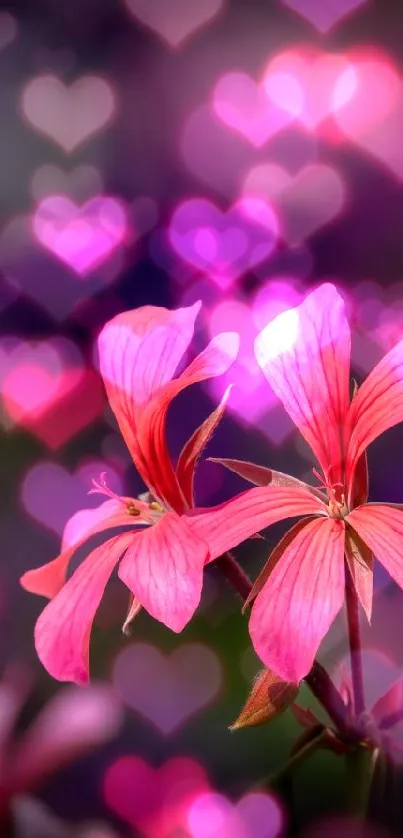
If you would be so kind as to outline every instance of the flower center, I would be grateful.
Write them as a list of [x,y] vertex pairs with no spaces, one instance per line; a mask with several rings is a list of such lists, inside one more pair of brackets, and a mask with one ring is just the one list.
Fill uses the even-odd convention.
[[325,489],[328,496],[328,502],[327,506],[329,517],[333,518],[342,519],[350,512],[349,508],[347,504],[343,484],[339,482],[331,482],[328,478],[324,478],[318,473],[316,469],[312,469],[314,474]]
[[133,517],[140,517],[149,524],[155,524],[161,517],[164,513],[164,509],[152,496],[148,491],[140,495],[137,500],[130,498],[121,497],[112,491],[107,485],[105,478],[105,471],[100,476],[99,482],[92,480],[93,488],[89,490],[89,494],[96,493],[103,494],[110,498],[115,500],[122,504],[127,514]]

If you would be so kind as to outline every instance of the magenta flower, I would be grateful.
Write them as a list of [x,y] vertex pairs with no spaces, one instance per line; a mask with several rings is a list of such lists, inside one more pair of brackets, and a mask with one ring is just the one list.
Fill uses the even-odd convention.
[[274,550],[253,589],[249,602],[255,597],[250,620],[250,633],[255,650],[266,665],[286,681],[299,682],[309,671],[320,643],[343,604],[345,585],[345,558],[362,605],[370,620],[372,601],[373,553],[399,585],[403,588],[403,508],[393,504],[367,503],[366,448],[375,438],[403,419],[403,341],[399,342],[374,369],[350,401],[350,333],[343,301],[333,285],[325,283],[308,296],[302,304],[277,316],[258,336],[255,343],[256,357],[269,383],[315,454],[322,472],[321,491],[290,477],[253,464],[230,460],[220,461],[255,484],[266,485],[271,497],[278,495],[278,521],[284,518],[281,504],[288,503],[288,516],[298,516],[302,492],[311,505],[307,515],[289,530]]
[[49,700],[26,730],[18,731],[18,720],[32,687],[31,679],[28,672],[20,667],[9,666],[0,679],[0,834],[4,835],[3,828],[11,809],[16,816],[24,799],[33,793],[42,782],[95,747],[105,744],[116,736],[124,720],[122,708],[110,688],[100,683],[83,691],[74,686],[65,687]]
[[[100,366],[109,400],[135,465],[152,495],[145,500],[114,496],[103,481],[94,484],[94,490],[108,495],[109,499],[96,510],[87,510],[75,515],[73,544],[63,544],[61,554],[47,565],[25,573],[21,580],[23,588],[51,599],[37,621],[35,632],[36,650],[43,664],[55,678],[83,683],[88,679],[89,636],[93,619],[112,571],[119,562],[119,576],[133,594],[129,619],[142,607],[177,633],[182,630],[193,614],[200,600],[204,564],[219,555],[220,547],[214,544],[208,511],[201,515],[196,534],[188,525],[188,515],[193,505],[193,478],[197,460],[222,415],[228,392],[219,406],[197,430],[182,450],[175,468],[169,455],[165,432],[166,414],[172,399],[189,385],[226,372],[238,353],[238,336],[233,333],[219,334],[176,379],[174,373],[192,338],[195,319],[200,307],[198,303],[175,311],[147,306],[117,316],[105,326],[99,338]],[[93,550],[67,582],[66,575],[71,556],[92,534],[105,532],[107,541]],[[116,535],[114,528],[126,526],[128,531]]]

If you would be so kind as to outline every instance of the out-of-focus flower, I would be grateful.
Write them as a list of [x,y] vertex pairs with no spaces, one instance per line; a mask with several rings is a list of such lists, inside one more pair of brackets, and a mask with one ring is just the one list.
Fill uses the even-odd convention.
[[[21,798],[33,792],[41,782],[94,747],[101,745],[114,737],[117,733],[123,720],[122,707],[108,686],[100,684],[90,686],[85,692],[74,686],[65,687],[46,704],[27,730],[17,735],[15,729],[19,714],[30,692],[31,681],[25,670],[9,667],[0,682],[0,835],[3,822],[18,809]],[[40,837],[45,838],[45,830]]]
[[[147,306],[117,316],[105,326],[99,337],[100,366],[110,404],[137,469],[149,489],[149,494],[138,499],[113,495],[102,478],[92,489],[110,497],[99,508],[78,513],[77,525],[80,531],[69,545],[64,544],[60,555],[48,564],[24,574],[21,583],[27,590],[52,598],[36,623],[35,636],[36,649],[43,664],[56,679],[85,683],[88,679],[89,635],[95,614],[112,571],[119,562],[119,577],[131,591],[132,599],[127,622],[135,616],[141,606],[174,631],[180,632],[191,618],[200,601],[204,564],[218,556],[208,511],[201,515],[197,534],[187,526],[188,513],[193,506],[193,479],[197,460],[223,414],[228,390],[219,406],[197,430],[183,448],[175,468],[168,452],[165,429],[167,411],[174,397],[191,384],[224,373],[236,358],[239,340],[235,332],[217,335],[177,378],[172,377],[192,338],[195,318],[200,308],[198,304],[175,310]],[[66,573],[72,555],[92,534],[106,532],[107,541],[92,551],[67,582]],[[122,526],[130,531],[112,535],[115,528]]]
[[356,386],[350,402],[350,332],[343,301],[333,285],[326,283],[307,296],[300,306],[279,314],[258,336],[255,343],[256,357],[269,383],[317,457],[323,476],[314,471],[321,484],[320,490],[286,475],[248,463],[231,460],[221,460],[225,465],[252,482],[266,487],[271,498],[278,497],[278,520],[282,520],[285,503],[288,517],[300,515],[301,500],[305,498],[307,516],[292,527],[275,548],[254,586],[248,601],[254,600],[250,623],[250,633],[255,649],[265,664],[286,681],[298,682],[309,672],[320,642],[344,603],[345,571],[351,574],[359,598],[370,620],[372,603],[373,553],[399,585],[403,588],[403,508],[392,504],[366,503],[368,492],[366,448],[376,437],[403,419],[403,341],[399,342],[374,369],[360,388]]

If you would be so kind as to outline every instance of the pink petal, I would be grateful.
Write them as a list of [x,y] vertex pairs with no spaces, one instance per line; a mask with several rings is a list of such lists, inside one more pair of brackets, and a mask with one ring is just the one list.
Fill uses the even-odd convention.
[[82,685],[88,681],[89,656],[89,638],[93,620],[110,576],[116,564],[133,539],[140,536],[131,533],[114,537],[101,546],[94,549],[74,573],[61,590],[44,609],[36,624],[35,631],[35,642],[37,653],[43,665],[54,678],[63,681],[72,681]]
[[357,594],[369,622],[371,622],[373,594],[373,556],[371,551],[354,530],[348,528],[346,532],[345,555]]
[[343,457],[343,446],[341,435],[349,405],[350,332],[346,316],[344,303],[333,285],[325,283],[306,297],[302,304],[277,316],[257,337],[255,343],[256,358],[272,388],[312,449],[325,475],[333,468],[331,476],[332,481],[340,480]]
[[388,352],[372,371],[357,392],[351,404],[349,420],[352,430],[349,448],[349,469],[354,470],[360,455],[368,446],[375,439],[388,429],[403,421],[403,339],[392,350]]
[[173,398],[190,385],[224,373],[235,360],[239,347],[239,337],[234,333],[223,333],[215,337],[178,378],[168,383],[150,402],[142,413],[137,426],[137,438],[144,460],[148,464],[151,483],[158,498],[180,515],[188,506],[180,489],[168,452],[165,429],[166,415]]
[[141,523],[141,519],[130,516],[123,504],[116,500],[108,500],[95,509],[89,509],[81,510],[70,518],[67,524],[63,535],[62,552],[55,559],[40,567],[26,572],[20,579],[20,583],[25,590],[51,599],[59,592],[65,583],[67,570],[70,560],[74,554],[86,541],[92,535],[125,525],[132,527],[135,519],[136,525]]
[[157,524],[144,531],[133,540],[119,567],[119,577],[129,588],[137,600],[152,616],[176,632],[180,632],[190,620],[200,601],[203,579],[203,569],[208,553],[207,545],[201,540],[194,537],[192,531],[188,529],[186,520],[173,513],[165,513]]
[[189,506],[193,506],[194,495],[193,490],[194,475],[198,460],[208,442],[222,418],[231,388],[231,384],[226,390],[222,399],[218,406],[196,430],[188,441],[183,447],[178,459],[176,470],[177,478],[185,498]]
[[309,671],[320,643],[343,604],[344,594],[344,524],[338,519],[323,518],[310,522],[298,533],[285,551],[253,605],[249,628],[255,650],[264,663],[286,681],[298,683]]
[[198,302],[191,306],[173,310],[161,307],[145,306],[120,314],[107,323],[99,335],[98,344],[101,371],[111,406],[119,423],[121,414],[130,421],[135,419],[137,408],[145,404],[168,382],[172,379],[179,364],[193,337],[195,320],[202,304]]
[[209,546],[209,561],[217,558],[267,526],[290,517],[326,514],[326,508],[322,502],[304,488],[269,486],[249,489],[229,501],[209,509],[198,508],[186,515],[187,524],[197,538],[204,540]]
[[109,400],[136,467],[153,495],[164,504],[180,513],[188,505],[179,486],[170,458],[165,437],[165,421],[168,408],[173,398],[188,385],[225,372],[236,357],[239,341],[236,335],[218,335],[176,380],[171,379],[193,336],[194,322],[200,307],[200,302],[192,306],[171,311],[166,309],[148,306],[117,316],[104,327],[98,341],[101,371]]
[[286,549],[300,531],[305,527],[308,522],[312,520],[312,515],[301,519],[290,528],[283,536],[277,544],[272,550],[266,562],[255,581],[249,594],[243,605],[242,612],[244,613],[246,609],[256,598],[263,588],[275,567],[282,557]]
[[[101,372],[110,404],[137,469],[153,494],[163,500],[158,483],[158,464],[145,456],[139,444],[137,427],[145,408],[172,378],[193,337],[194,323],[201,304],[197,303],[192,306],[173,310],[150,306],[145,306],[119,315],[106,324],[99,336],[98,345]],[[173,494],[181,504],[180,494],[169,458],[165,452],[166,465],[174,490]]]
[[374,504],[370,503],[356,508],[345,519],[370,549],[376,558],[385,568],[398,585],[403,589],[403,552],[402,548],[403,530],[403,510],[388,504]]

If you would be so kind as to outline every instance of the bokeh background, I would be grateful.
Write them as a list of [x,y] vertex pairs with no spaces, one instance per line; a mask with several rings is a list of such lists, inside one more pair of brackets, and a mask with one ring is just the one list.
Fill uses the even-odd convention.
[[[0,786],[1,834],[43,838],[138,836],[149,838],[267,838],[288,834],[336,834],[346,792],[343,759],[322,752],[298,772],[283,800],[267,793],[262,780],[282,763],[300,728],[289,712],[267,727],[229,732],[261,665],[251,649],[240,601],[213,566],[207,570],[202,603],[191,625],[178,637],[141,612],[129,640],[120,633],[128,604],[124,587],[113,579],[97,617],[91,645],[92,687],[82,690],[53,683],[35,656],[32,627],[44,603],[18,587],[21,573],[56,556],[65,525],[77,510],[97,506],[101,499],[87,492],[103,470],[112,490],[135,496],[143,490],[107,403],[97,369],[96,337],[104,323],[118,312],[147,304],[175,307],[203,300],[192,351],[198,352],[214,333],[232,328],[241,334],[240,358],[222,381],[193,388],[179,396],[168,417],[172,456],[218,401],[228,381],[235,381],[226,415],[210,444],[208,455],[249,459],[312,481],[312,458],[261,375],[253,357],[253,337],[275,314],[296,303],[319,282],[329,278],[345,297],[353,330],[353,371],[358,383],[403,333],[403,106],[401,4],[390,0],[170,0],[17,0],[0,5],[0,432],[1,436],[0,591]],[[402,670],[402,595],[378,567],[372,630],[364,626],[367,699],[372,701]],[[397,427],[372,445],[369,455],[372,500],[402,501],[401,459],[402,430]],[[246,485],[213,463],[202,462],[197,475],[197,500],[204,505],[222,501]],[[286,524],[237,549],[237,556],[253,579]],[[344,615],[340,616],[321,648],[320,659],[334,673],[346,653]],[[9,776],[16,782],[10,816]],[[304,687],[300,702],[315,706]]]

